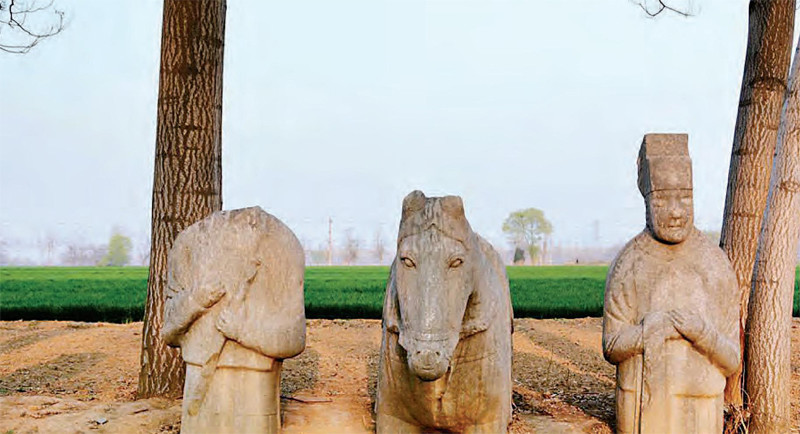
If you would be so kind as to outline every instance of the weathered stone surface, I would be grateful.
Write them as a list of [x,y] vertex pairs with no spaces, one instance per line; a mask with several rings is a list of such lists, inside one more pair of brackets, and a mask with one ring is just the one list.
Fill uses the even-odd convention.
[[426,198],[422,192],[414,191],[405,198],[399,232],[397,255],[393,263],[384,301],[382,339],[376,407],[378,433],[421,432],[433,429],[457,432],[505,432],[511,417],[511,353],[512,313],[507,276],[500,257],[490,244],[473,232],[465,216],[460,197]]
[[304,269],[304,253],[299,241],[287,226],[258,207],[216,212],[179,233],[169,255],[169,272],[163,336],[170,345],[181,347],[186,370],[181,430],[187,433],[253,432],[274,433],[280,430],[280,375],[282,359],[292,357],[302,352],[305,346],[305,323],[303,289]]
[[603,348],[606,359],[617,366],[616,408],[617,412],[617,431],[621,433],[721,433],[723,426],[723,393],[727,376],[736,370],[739,364],[738,297],[732,297],[738,284],[730,263],[720,248],[694,227],[691,170],[686,135],[648,134],[644,139],[639,157],[639,186],[646,203],[646,228],[623,248],[611,266],[606,284],[603,330]]

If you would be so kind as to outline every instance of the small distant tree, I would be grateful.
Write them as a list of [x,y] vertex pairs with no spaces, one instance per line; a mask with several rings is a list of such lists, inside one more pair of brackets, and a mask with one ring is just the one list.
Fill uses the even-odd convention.
[[53,234],[49,233],[39,239],[37,243],[42,255],[44,265],[50,266],[54,265],[54,254],[57,249],[58,242],[56,238]]
[[8,253],[8,247],[10,243],[6,238],[0,238],[0,266],[6,266],[10,264],[11,260],[10,256]]
[[146,236],[138,240],[137,245],[137,256],[139,265],[145,266],[149,265],[151,250],[151,242],[149,236]]
[[328,257],[327,242],[319,243],[318,248],[309,250],[309,257],[311,264],[316,265],[323,265],[327,264],[327,255]]
[[374,249],[375,255],[379,263],[382,263],[386,252],[386,242],[383,236],[382,232],[379,227],[376,231],[374,241]]
[[131,258],[132,242],[130,238],[116,231],[111,237],[108,246],[108,250],[105,255],[101,260],[99,265],[106,266],[123,266],[128,264]]
[[354,263],[358,257],[359,241],[355,236],[352,228],[345,231],[343,247],[343,251],[344,255],[343,261],[345,265],[350,265]]
[[512,212],[505,220],[502,227],[503,232],[507,235],[510,241],[515,247],[527,250],[532,264],[538,256],[541,249],[539,245],[543,239],[543,237],[552,233],[552,225],[545,217],[543,211],[535,208],[530,208]]
[[520,265],[524,264],[525,258],[525,253],[523,249],[519,247],[515,247],[513,261],[514,265]]
[[74,243],[70,243],[65,246],[64,251],[61,256],[61,264],[69,266],[91,266],[100,264],[107,255],[108,249],[106,245],[98,245]]

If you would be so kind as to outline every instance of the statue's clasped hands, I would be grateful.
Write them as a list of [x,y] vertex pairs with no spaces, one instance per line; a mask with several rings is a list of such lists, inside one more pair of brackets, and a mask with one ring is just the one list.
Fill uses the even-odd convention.
[[706,322],[696,311],[690,310],[672,310],[668,312],[674,326],[681,335],[688,340],[693,343],[699,340],[704,334],[706,327]]
[[236,287],[236,289],[229,294],[231,298],[227,306],[222,309],[219,314],[216,323],[216,328],[229,339],[239,340],[242,327],[246,319],[242,316],[246,315],[245,306],[246,293],[249,282],[243,282]]
[[649,336],[655,334],[662,335],[665,340],[686,339],[694,343],[703,335],[706,325],[702,317],[694,311],[689,309],[685,310],[679,310],[675,309],[666,312],[662,311],[651,312],[646,315],[642,321],[643,330],[643,334]]
[[210,285],[203,287],[201,291],[199,291],[199,298],[198,302],[203,308],[207,309],[211,307],[217,303],[227,292],[225,285],[218,283],[214,285]]

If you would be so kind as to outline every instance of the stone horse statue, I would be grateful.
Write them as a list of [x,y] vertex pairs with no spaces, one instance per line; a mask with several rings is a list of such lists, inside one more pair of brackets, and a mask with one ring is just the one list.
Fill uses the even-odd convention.
[[428,198],[420,191],[414,191],[404,199],[396,257],[392,265],[384,301],[381,351],[376,405],[377,433],[421,432],[433,430],[478,433],[506,432],[511,416],[511,366],[513,318],[508,282],[501,258],[488,242],[473,232],[465,216],[462,200],[456,196]]

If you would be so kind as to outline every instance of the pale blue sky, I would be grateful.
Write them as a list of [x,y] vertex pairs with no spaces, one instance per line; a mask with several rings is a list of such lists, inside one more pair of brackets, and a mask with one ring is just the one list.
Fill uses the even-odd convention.
[[[594,245],[593,220],[600,221],[600,244],[622,243],[643,228],[644,210],[636,185],[636,154],[644,132],[687,132],[694,165],[696,220],[701,229],[719,229],[747,35],[747,0],[695,0],[693,18],[667,14],[649,20],[632,1],[486,0],[302,0],[282,1],[228,0],[224,77],[223,153],[223,202],[226,209],[258,205],[285,221],[310,248],[327,239],[327,218],[333,217],[335,238],[351,227],[367,242],[380,227],[387,238],[395,237],[402,198],[414,188],[432,195],[462,195],[472,227],[500,247],[507,247],[500,225],[511,210],[539,207],[553,223],[555,243]],[[58,5],[66,11],[70,27],[24,56],[0,55],[0,236],[32,241],[49,232],[65,239],[105,242],[115,225],[138,239],[149,231],[162,1],[60,0]]]

